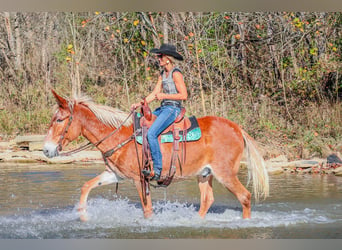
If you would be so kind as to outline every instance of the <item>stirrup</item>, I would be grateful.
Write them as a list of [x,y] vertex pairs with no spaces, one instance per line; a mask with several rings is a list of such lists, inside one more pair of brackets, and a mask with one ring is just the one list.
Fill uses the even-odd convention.
[[160,179],[160,174],[154,174],[154,176],[150,179],[153,180],[154,180],[158,182]]
[[142,173],[145,177],[146,178],[150,178],[150,180],[152,180],[159,181],[160,179],[160,174],[156,174],[152,169],[152,171],[147,169],[143,169],[142,172]]
[[142,173],[145,177],[149,177],[150,178],[154,177],[154,174],[155,176],[153,169],[152,171],[148,169],[144,169],[143,168]]

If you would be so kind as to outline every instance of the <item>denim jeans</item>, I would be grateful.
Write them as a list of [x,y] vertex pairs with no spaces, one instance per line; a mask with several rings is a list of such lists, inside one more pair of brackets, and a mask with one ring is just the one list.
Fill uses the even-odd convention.
[[166,128],[172,124],[180,113],[180,109],[181,108],[169,105],[165,105],[167,106],[162,106],[157,109],[152,113],[158,117],[156,119],[149,129],[147,134],[147,138],[149,143],[151,154],[153,162],[153,166],[155,173],[160,175],[162,168],[162,156],[158,139],[158,137]]

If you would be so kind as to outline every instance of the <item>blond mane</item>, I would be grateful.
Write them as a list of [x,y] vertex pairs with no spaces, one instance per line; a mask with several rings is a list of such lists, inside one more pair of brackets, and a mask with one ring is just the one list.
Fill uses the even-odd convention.
[[[125,121],[129,114],[116,108],[111,107],[94,103],[90,98],[86,96],[81,96],[83,97],[76,97],[73,101],[68,103],[74,103],[71,105],[79,104],[88,107],[101,122],[108,126],[117,128],[118,127]],[[132,124],[132,119],[128,119],[123,125],[128,126]]]

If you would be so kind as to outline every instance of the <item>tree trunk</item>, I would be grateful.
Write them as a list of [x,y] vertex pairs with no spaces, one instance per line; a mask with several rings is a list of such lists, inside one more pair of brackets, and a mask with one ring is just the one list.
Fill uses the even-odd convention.
[[164,12],[163,21],[163,36],[164,34],[163,39],[164,43],[168,43],[169,42],[168,35],[168,24],[167,19],[168,15],[167,11],[165,14]]
[[197,69],[198,79],[200,86],[201,99],[202,103],[203,114],[206,115],[207,115],[207,113],[205,103],[205,97],[203,87],[201,74],[201,70],[199,58],[198,51],[198,42],[197,31],[194,24],[194,17],[192,11],[190,14],[191,16],[192,22],[192,28],[194,35],[194,45],[196,60]]
[[240,57],[242,69],[243,79],[244,83],[248,83],[247,64],[245,40],[245,25],[246,19],[243,17],[241,21],[238,22],[238,26],[240,38],[240,42],[239,49],[241,57]]
[[49,48],[49,38],[51,35],[53,23],[51,20],[49,23],[49,14],[45,12],[43,19],[43,32],[42,51],[42,59],[41,68],[43,73],[45,77],[45,90],[46,96],[48,96],[47,94],[50,90],[51,86],[50,72],[49,59],[48,46]]
[[79,63],[81,55],[81,50],[78,45],[79,44],[77,34],[77,29],[75,21],[75,15],[76,14],[72,13],[71,20],[69,19],[70,30],[71,30],[73,42],[73,47],[74,53],[73,60],[69,63],[71,63],[71,72],[70,74],[72,86],[72,95],[75,96],[80,96],[81,90],[80,76],[79,69]]
[[5,24],[6,28],[9,47],[10,50],[15,57],[15,46],[13,34],[11,26],[11,20],[10,13],[8,12],[4,12]]

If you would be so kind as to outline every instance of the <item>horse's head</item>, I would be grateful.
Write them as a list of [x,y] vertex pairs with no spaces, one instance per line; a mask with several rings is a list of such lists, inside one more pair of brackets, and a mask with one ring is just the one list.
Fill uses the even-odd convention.
[[75,109],[74,103],[69,102],[65,99],[57,94],[53,89],[52,92],[57,102],[58,107],[54,114],[52,118],[51,123],[44,142],[44,146],[43,151],[46,156],[50,158],[58,156],[58,152],[70,142],[74,140],[79,136],[81,132],[81,128],[79,123],[75,117],[74,113]]

